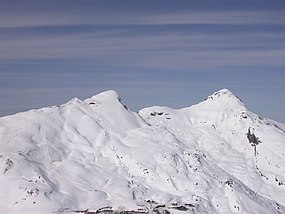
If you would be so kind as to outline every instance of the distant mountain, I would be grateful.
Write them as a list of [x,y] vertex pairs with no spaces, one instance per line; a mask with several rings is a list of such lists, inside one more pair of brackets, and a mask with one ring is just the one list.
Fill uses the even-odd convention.
[[241,100],[226,88],[215,93],[199,104],[187,108],[177,109],[156,106],[143,109],[136,113],[130,111],[115,91],[106,91],[83,101],[75,98],[65,104],[26,112],[0,118],[0,213],[96,213],[117,213],[121,212],[138,213],[243,213],[285,213],[285,125],[259,116],[249,111]]

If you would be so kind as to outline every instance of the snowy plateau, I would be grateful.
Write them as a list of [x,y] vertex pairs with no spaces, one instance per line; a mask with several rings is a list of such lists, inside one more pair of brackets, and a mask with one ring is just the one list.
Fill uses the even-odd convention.
[[44,213],[165,213],[207,213],[211,214],[246,213],[256,214],[285,213],[285,124],[262,118],[248,110],[241,100],[226,88],[211,95],[201,103],[182,109],[176,109],[155,106],[143,109],[136,113],[129,110],[115,91],[107,91],[82,101],[75,98],[64,104],[25,112],[0,118],[0,213]]

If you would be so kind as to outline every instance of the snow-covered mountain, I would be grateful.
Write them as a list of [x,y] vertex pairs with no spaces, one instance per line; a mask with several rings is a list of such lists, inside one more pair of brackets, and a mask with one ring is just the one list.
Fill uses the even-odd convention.
[[130,211],[144,213],[259,213],[285,213],[285,124],[281,124],[268,119],[261,118],[248,110],[240,99],[226,88],[215,93],[199,104],[178,110],[165,107],[152,107],[143,109],[136,113],[130,111],[122,102],[116,91],[107,91],[82,101],[75,98],[65,104],[26,112],[0,118],[0,213],[72,213],[81,211],[87,213],[104,213]]

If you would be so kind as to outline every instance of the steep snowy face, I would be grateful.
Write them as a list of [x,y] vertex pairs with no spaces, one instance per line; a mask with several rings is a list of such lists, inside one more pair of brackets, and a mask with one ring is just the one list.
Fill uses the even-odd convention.
[[0,199],[0,213],[71,213],[88,209],[95,212],[135,210],[141,212],[200,213],[285,213],[285,170],[285,134],[283,128],[284,124],[261,118],[246,109],[245,105],[230,91],[224,89],[215,93],[199,104],[179,110],[158,106],[142,109],[138,114],[130,111],[122,102],[116,91],[107,91],[82,101],[75,98],[62,105],[30,111],[0,118],[0,182]]
[[[113,178],[117,183],[128,182],[124,176],[118,178],[116,165],[113,161],[113,151],[115,147],[112,142],[125,136],[127,130],[136,129],[143,125],[146,126],[144,121],[137,115],[129,111],[121,102],[116,92],[108,91],[81,102],[77,97],[62,105],[21,113],[0,119],[0,162],[3,173],[0,177],[1,183],[7,184],[0,187],[1,194],[11,193],[5,199],[0,201],[0,211],[5,213],[11,211],[9,206],[12,205],[14,212],[28,209],[27,213],[43,213],[43,209],[50,213],[68,206],[69,210],[83,208],[87,204],[97,200],[97,208],[111,205],[105,191],[101,189],[101,184],[110,180],[109,186]],[[114,190],[109,190],[109,195]],[[129,200],[128,196],[125,201]]]
[[165,107],[154,107],[143,109],[139,113],[151,126],[163,127],[173,134],[176,138],[185,143],[190,147],[198,149],[204,153],[207,157],[211,157],[213,162],[222,169],[229,173],[260,194],[273,199],[283,204],[285,203],[284,187],[284,170],[279,166],[285,164],[284,152],[285,146],[285,132],[278,123],[262,118],[255,114],[249,111],[238,97],[228,90],[223,89],[210,96],[204,101],[196,105],[186,108],[178,110],[172,109]]

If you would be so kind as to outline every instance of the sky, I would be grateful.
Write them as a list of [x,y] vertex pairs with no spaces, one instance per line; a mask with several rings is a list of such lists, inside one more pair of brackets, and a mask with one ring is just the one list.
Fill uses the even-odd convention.
[[207,0],[143,0],[50,0],[46,1],[30,0],[0,0],[0,116],[8,115],[32,109],[64,103],[73,98],[85,99],[106,90],[112,89],[117,91],[126,105],[133,111],[149,106],[157,105],[178,108],[187,107],[202,101],[217,90],[227,88],[243,100],[248,109],[262,116],[285,123],[285,1],[267,0],[219,0],[215,1]]

